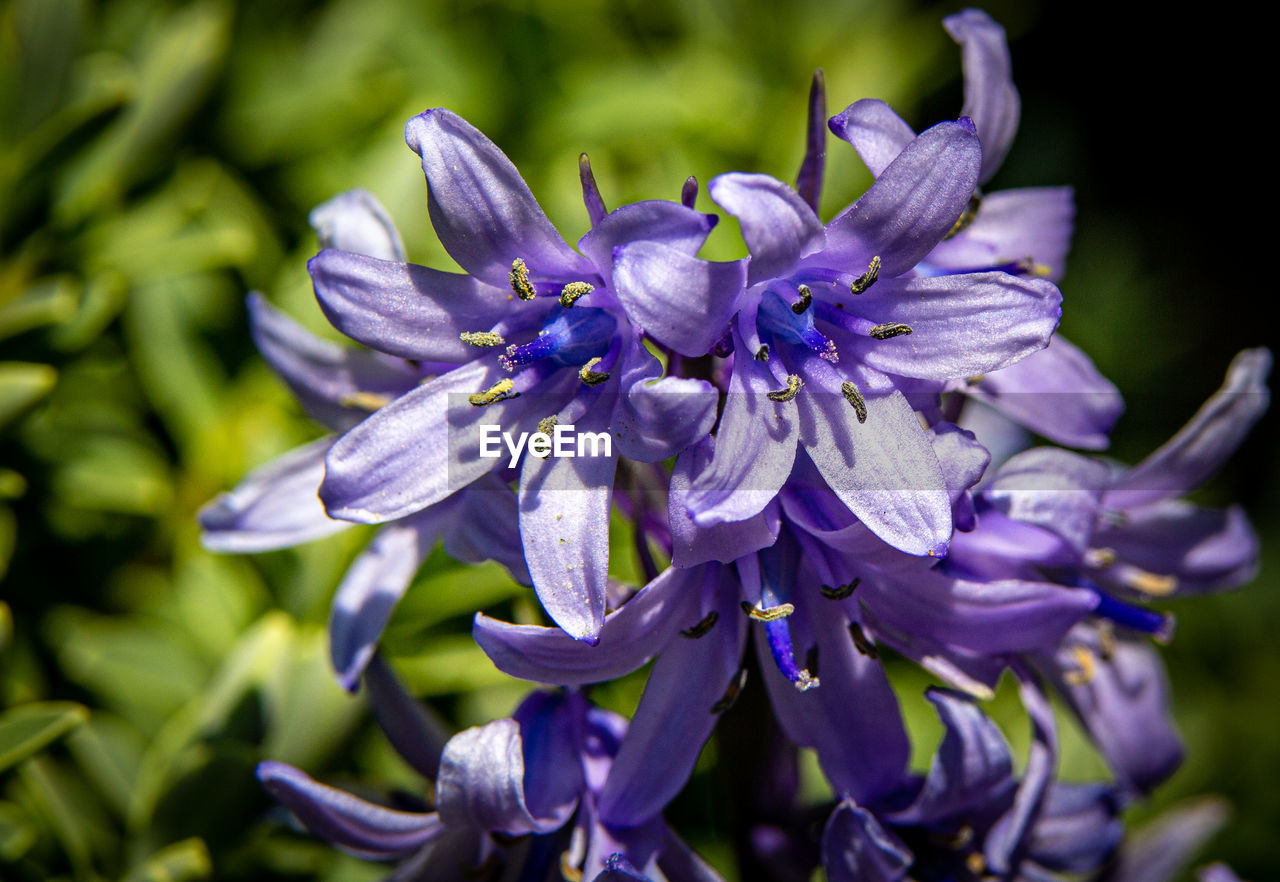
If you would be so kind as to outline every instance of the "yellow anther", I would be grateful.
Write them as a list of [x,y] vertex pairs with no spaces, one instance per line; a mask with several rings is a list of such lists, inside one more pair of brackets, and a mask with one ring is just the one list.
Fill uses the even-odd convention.
[[982,853],[975,851],[969,853],[965,860],[966,867],[973,876],[980,876],[986,872],[987,866],[985,859]]
[[803,383],[802,379],[797,374],[791,374],[786,378],[787,387],[785,390],[773,391],[766,393],[769,399],[776,402],[786,402],[795,398]]
[[797,289],[799,296],[799,300],[791,305],[791,310],[797,315],[803,314],[810,306],[812,302],[812,294],[811,290],[808,286],[801,284]]
[[865,292],[877,280],[881,265],[881,259],[878,255],[872,257],[867,271],[854,280],[850,287],[851,294],[858,295]]
[[754,620],[762,622],[773,622],[790,616],[794,611],[794,605],[790,603],[784,603],[771,607],[757,607],[746,601],[741,601],[741,607],[746,614]]
[[1070,648],[1072,656],[1078,669],[1066,671],[1063,676],[1064,681],[1070,685],[1084,685],[1092,682],[1096,675],[1097,668],[1096,663],[1097,659],[1093,652],[1087,647],[1080,645],[1075,645]]
[[353,393],[347,394],[340,397],[339,404],[344,407],[373,412],[390,403],[391,398],[385,395],[364,391],[360,391]]
[[679,632],[682,637],[693,639],[699,638],[707,634],[717,622],[719,616],[717,611],[713,610],[702,619],[690,628],[680,630]]
[[847,381],[842,383],[841,388],[842,393],[850,405],[854,408],[857,419],[860,424],[865,422],[867,418],[867,412],[866,403],[864,398],[853,382]]
[[1099,548],[1091,548],[1086,551],[1084,555],[1084,562],[1086,566],[1095,569],[1108,569],[1116,563],[1117,557],[1115,550],[1107,547],[1101,547]]
[[909,335],[913,333],[912,329],[909,325],[902,323],[885,323],[874,326],[870,329],[869,334],[872,338],[879,340],[884,340],[893,338],[898,336]]
[[980,384],[984,379],[984,375],[980,374],[964,378],[965,385],[969,387],[974,387]]
[[528,268],[523,259],[517,258],[513,261],[510,273],[510,284],[517,297],[523,300],[531,300],[536,296],[536,292],[530,281]]
[[599,357],[595,357],[590,360],[580,369],[579,374],[580,380],[588,386],[593,386],[598,385],[608,380],[610,374],[606,372],[601,372],[593,370],[594,366],[598,364],[603,360]]
[[549,436],[553,434],[555,428],[558,422],[557,416],[552,415],[541,419],[537,425],[537,432],[545,434]]
[[509,378],[504,378],[483,392],[473,394],[468,397],[468,402],[474,406],[486,406],[501,401],[517,397],[519,393],[514,391],[514,382]]
[[723,695],[710,709],[711,713],[718,714],[728,710],[736,700],[747,680],[747,668],[742,668],[732,676]]
[[1117,645],[1114,624],[1110,621],[1104,620],[1099,623],[1098,629],[1099,647],[1099,657],[1104,661],[1110,661],[1114,656]]
[[1123,582],[1131,588],[1149,596],[1162,597],[1172,594],[1177,588],[1179,583],[1177,578],[1171,575],[1158,574],[1132,567],[1126,567],[1123,576]]
[[878,650],[874,643],[869,639],[858,622],[851,622],[849,626],[849,632],[856,649],[862,654],[873,659],[878,659],[879,655]]
[[761,362],[767,362],[769,358],[769,348],[768,344],[762,344],[757,350],[754,355],[754,359]]
[[860,578],[854,578],[851,582],[843,586],[833,587],[824,585],[820,586],[820,593],[825,597],[829,599],[838,600],[844,599],[852,595],[861,582]]
[[1032,256],[1028,256],[1017,262],[1018,268],[1028,275],[1041,278],[1047,277],[1051,275],[1052,271],[1051,267],[1045,264],[1037,262]]
[[463,332],[459,334],[461,341],[470,345],[483,348],[502,346],[506,343],[505,339],[500,335],[492,332]]
[[589,294],[594,290],[594,286],[586,282],[580,281],[567,283],[562,290],[559,297],[559,301],[562,307],[569,308],[580,298]]
[[964,210],[951,229],[944,238],[944,241],[955,236],[971,225],[976,218],[981,205],[982,198],[979,192],[975,191]]
[[582,869],[574,865],[572,856],[569,850],[567,849],[561,853],[560,862],[560,871],[562,876],[566,882],[582,882],[583,877],[583,873]]

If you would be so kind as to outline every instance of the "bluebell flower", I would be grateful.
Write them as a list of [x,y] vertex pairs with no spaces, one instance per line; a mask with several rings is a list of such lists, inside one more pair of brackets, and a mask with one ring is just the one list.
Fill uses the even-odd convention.
[[392,521],[429,507],[498,468],[501,459],[479,456],[486,425],[514,435],[571,423],[581,432],[615,435],[599,454],[579,458],[523,456],[518,495],[520,534],[533,585],[551,618],[576,638],[594,641],[604,616],[609,508],[618,455],[642,462],[665,460],[709,430],[715,418],[715,395],[703,380],[660,378],[661,364],[648,352],[615,295],[613,253],[635,240],[658,243],[678,254],[696,254],[715,220],[675,202],[642,202],[607,213],[587,165],[583,165],[584,200],[593,225],[576,252],[561,239],[506,156],[476,129],[447,110],[436,108],[411,119],[405,137],[423,161],[431,219],[445,249],[467,272],[461,275],[334,250],[323,251],[309,263],[317,298],[335,327],[375,350],[421,363],[447,362],[452,367],[401,396],[340,437],[329,450],[320,496],[333,517],[362,522]]
[[[531,580],[518,546],[515,498],[498,476],[489,476],[434,505],[382,527],[367,548],[356,557],[335,593],[328,631],[333,662],[340,684],[353,691],[393,608],[438,540],[453,558],[473,563],[491,559],[502,563],[519,582]],[[347,431],[388,401],[417,387],[441,367],[339,345],[317,338],[254,293],[247,300],[251,334],[262,355],[313,418],[334,432]],[[287,453],[250,473],[238,486],[207,504],[199,514],[202,544],[213,551],[247,553],[284,548],[321,538],[352,526],[351,522],[330,518],[316,495],[324,476],[324,460],[336,437],[331,434]],[[387,260],[403,260],[403,245],[394,224],[372,194],[357,189],[334,198],[312,211],[311,222],[323,245]]]
[[[982,162],[977,189],[956,226],[916,267],[924,275],[971,273],[997,268],[1014,274],[1040,276],[1056,282],[1064,273],[1075,213],[1071,187],[1032,187],[985,193],[980,188],[995,174],[1012,144],[1020,116],[1020,100],[1012,79],[1010,54],[1004,30],[982,10],[969,9],[943,19],[947,31],[961,47],[965,85],[963,115],[972,119],[982,144]],[[1057,334],[1046,349],[1004,369],[973,375],[951,384],[950,388],[984,402],[1054,442],[1092,450],[1107,447],[1109,433],[1123,410],[1122,396],[1081,350]],[[912,128],[883,101],[863,98],[830,120],[831,131],[854,147],[872,174],[878,177],[915,137]]]

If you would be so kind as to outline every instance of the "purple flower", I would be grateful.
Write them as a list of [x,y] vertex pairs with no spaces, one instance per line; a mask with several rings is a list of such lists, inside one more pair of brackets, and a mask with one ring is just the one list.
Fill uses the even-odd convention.
[[617,456],[644,462],[666,459],[711,429],[716,402],[706,382],[659,377],[661,365],[645,348],[614,293],[613,251],[629,242],[652,242],[683,256],[697,252],[715,220],[676,203],[656,201],[629,205],[607,214],[583,158],[584,199],[594,227],[573,251],[556,233],[511,162],[482,134],[448,110],[435,108],[408,121],[405,138],[422,159],[431,218],[443,245],[468,274],[455,274],[333,250],[322,251],[309,265],[319,303],[338,329],[375,350],[415,361],[448,363],[451,368],[402,395],[339,438],[328,453],[320,495],[330,515],[359,522],[384,522],[425,509],[496,469],[504,458],[479,455],[487,426],[515,435],[567,425],[603,439],[594,456],[523,456],[518,493],[520,535],[532,582],[550,616],[573,637],[593,642],[604,618],[608,520]]
[[[1034,187],[987,193],[976,190],[958,223],[916,267],[924,275],[974,273],[992,269],[1059,280],[1063,274],[1073,228],[1074,206],[1070,187]],[[1119,391],[1101,375],[1082,351],[1058,336],[1047,349],[1011,366],[992,372],[979,372],[951,385],[954,389],[998,408],[1004,414],[1057,443],[1091,449],[1106,448],[1109,434],[1124,407]],[[961,47],[965,84],[964,116],[972,119],[983,146],[979,186],[992,178],[1011,146],[1020,116],[1020,100],[1011,78],[1011,61],[1004,30],[982,10],[970,9],[943,19],[947,31]],[[854,147],[873,175],[880,176],[914,138],[914,131],[885,102],[864,98],[830,120],[831,131]]]
[[[340,684],[353,691],[391,613],[424,559],[439,540],[453,558],[474,563],[489,559],[503,563],[517,580],[529,583],[529,574],[517,546],[515,497],[497,477],[490,476],[429,508],[382,527],[366,550],[353,561],[334,598],[329,627],[331,655]],[[438,366],[341,346],[316,338],[253,292],[247,300],[252,337],[266,360],[294,393],[308,413],[331,430],[346,431],[388,401],[419,386]],[[324,537],[351,526],[350,522],[329,518],[317,496],[333,434],[288,453],[250,473],[237,487],[207,504],[199,514],[204,546],[214,551],[245,553],[279,549]],[[324,246],[363,250],[380,259],[404,259],[398,232],[374,196],[358,189],[334,198],[312,211],[311,222]]]

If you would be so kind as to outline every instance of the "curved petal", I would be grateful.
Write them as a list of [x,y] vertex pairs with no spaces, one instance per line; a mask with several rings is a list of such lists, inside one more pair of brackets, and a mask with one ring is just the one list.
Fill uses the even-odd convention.
[[929,266],[956,271],[962,271],[1013,262],[1028,261],[1037,266],[1037,271],[1052,281],[1058,281],[1064,273],[1074,227],[1075,208],[1072,189],[1068,187],[1038,187],[1006,190],[984,195],[975,217],[959,234],[940,243],[925,259]]
[[983,154],[981,182],[988,180],[1003,161],[1016,133],[1020,115],[1020,99],[1012,81],[1010,56],[1004,29],[986,13],[977,9],[968,9],[944,19],[944,26],[953,39],[961,46],[965,85],[965,99],[962,115],[973,119],[982,142]]
[[613,268],[615,292],[631,320],[660,342],[690,358],[707,354],[723,334],[728,323],[736,311],[747,277],[747,260],[719,263],[698,259],[663,243],[641,241],[624,246],[614,253]]
[[458,504],[442,529],[442,542],[445,553],[456,560],[473,563],[492,560],[504,566],[516,580],[524,584],[532,584],[519,540],[516,496],[501,476],[490,474],[478,479],[458,493]]
[[715,439],[710,437],[678,457],[670,479],[668,515],[673,547],[672,566],[689,567],[710,561],[729,563],[743,556],[772,545],[778,536],[779,518],[776,509],[765,511],[742,520],[701,527],[690,517],[688,498],[693,477],[705,472],[713,458]]
[[947,422],[939,422],[930,429],[931,440],[944,476],[956,523],[957,529],[972,530],[976,523],[970,491],[981,479],[991,461],[991,454],[977,439],[973,433]]
[[1092,874],[1102,868],[1114,854],[1123,836],[1123,824],[1119,816],[1122,807],[1114,786],[1109,784],[1091,784],[1087,785],[1056,783],[1048,791],[1038,821],[1030,833],[1027,849],[1027,857],[1039,865],[1058,872],[1077,874]]
[[260,353],[270,366],[283,380],[313,418],[331,428],[345,430],[367,415],[368,409],[357,404],[365,396],[394,397],[412,388],[421,378],[422,372],[405,362],[376,353],[337,345],[314,335],[273,307],[260,294],[253,292],[246,299],[251,335]]
[[851,336],[840,339],[841,351],[852,350],[861,361],[885,373],[924,379],[960,379],[1006,367],[1047,347],[1061,316],[1061,294],[1056,286],[1046,280],[1021,278],[1001,272],[984,273],[881,281],[860,296],[855,309],[877,321],[909,324],[911,334],[880,340],[866,336]]
[[866,421],[862,424],[843,395],[816,391],[800,394],[801,443],[829,486],[854,515],[884,542],[911,555],[944,555],[952,533],[951,506],[944,477],[928,434],[901,393],[865,399]]
[[604,439],[604,450],[595,450],[594,455],[541,457],[526,454],[522,464],[518,494],[520,534],[534,588],[547,613],[569,636],[595,644],[604,621],[608,559],[609,513],[617,462],[602,403],[577,422],[578,433],[599,433]]
[[1127,882],[1166,882],[1177,877],[1211,838],[1228,823],[1232,809],[1225,799],[1210,796],[1190,799],[1177,804],[1140,828],[1124,843],[1117,860],[1113,878]]
[[591,274],[590,265],[570,248],[548,220],[513,164],[493,142],[455,113],[436,107],[410,119],[405,126],[405,141],[420,157],[427,182],[429,213],[439,239],[449,254],[464,270],[493,285],[505,288],[514,259],[522,259],[539,274],[568,278]]
[[668,644],[655,665],[598,801],[601,820],[612,827],[634,827],[658,816],[666,804],[683,788],[702,748],[719,717],[718,704],[731,680],[739,673],[747,621],[737,609],[739,590],[728,578],[717,584],[715,606],[720,618],[711,631],[695,639],[679,639]]
[[695,524],[704,527],[745,520],[761,512],[786,481],[794,463],[799,420],[794,402],[779,402],[768,399],[768,394],[776,390],[778,382],[766,365],[743,352],[741,338],[734,336],[742,356],[735,359],[726,402],[715,437],[715,453],[709,467],[694,476],[686,503],[688,512]]
[[1062,539],[1077,554],[1082,555],[1090,545],[1098,518],[1100,500],[1110,477],[1110,468],[1104,463],[1059,448],[1036,448],[1011,457],[1000,469],[981,493],[986,502],[1012,519],[1050,531]]
[[340,685],[354,692],[392,613],[423,561],[433,548],[450,512],[434,507],[416,515],[382,527],[368,547],[357,556],[340,583],[333,599],[328,628],[331,659]]
[[880,277],[886,280],[913,268],[945,237],[965,210],[976,185],[982,150],[972,128],[962,123],[940,123],[916,137],[882,173],[868,191],[827,226],[827,248],[809,260],[815,264],[862,271],[875,255],[881,258]]
[[747,285],[785,275],[799,259],[820,249],[825,243],[825,231],[814,211],[795,190],[783,182],[764,174],[735,173],[721,174],[709,182],[708,193],[714,201],[738,220],[750,254]]
[[725,882],[718,873],[689,848],[671,828],[667,826],[662,851],[658,858],[659,867],[669,882]]
[[1109,434],[1124,409],[1124,401],[1118,389],[1097,370],[1088,356],[1060,335],[1055,334],[1045,349],[1001,370],[968,380],[964,388],[965,393],[989,404],[1011,419],[1056,443],[1091,450],[1103,449],[1109,445]]
[[678,203],[661,200],[648,200],[622,206],[607,215],[579,241],[578,247],[603,274],[607,284],[612,285],[612,264],[615,249],[634,242],[645,241],[661,243],[691,257],[699,251],[710,232],[720,220],[717,216],[701,213]]
[[873,177],[878,177],[915,138],[915,132],[890,106],[881,100],[868,98],[857,101],[829,121],[829,127],[835,135],[853,146]]
[[376,652],[364,671],[364,683],[369,692],[370,703],[380,727],[400,756],[427,780],[434,782],[438,775],[440,755],[450,736],[446,725],[428,708],[409,695],[388,664]]
[[308,829],[334,843],[370,856],[393,857],[408,855],[444,832],[436,813],[425,814],[397,811],[374,805],[340,790],[319,783],[295,768],[279,762],[262,762],[257,767],[257,777],[267,791],[291,810]]
[[707,436],[715,424],[719,393],[708,381],[670,376],[658,378],[662,366],[637,339],[624,350],[620,384],[621,394],[611,420],[611,429],[616,437],[621,455],[636,462],[658,462],[676,455]]
[[810,91],[806,135],[806,149],[797,177],[795,188],[805,202],[816,214],[819,209],[825,166],[826,149],[825,145],[827,108],[825,77],[820,67],[815,72]]
[[1108,507],[1126,508],[1163,498],[1185,495],[1207,480],[1238,447],[1269,405],[1269,392],[1265,384],[1272,362],[1271,353],[1265,348],[1241,351],[1233,360],[1222,386],[1173,438],[1137,465],[1121,474],[1105,498]]
[[317,234],[322,248],[332,248],[385,260],[404,262],[406,258],[403,242],[391,218],[373,194],[366,190],[358,188],[339,194],[310,211],[308,222]]
[[598,645],[592,646],[571,637],[559,628],[510,624],[477,613],[473,626],[473,638],[498,669],[512,676],[548,684],[569,686],[615,679],[637,669],[657,653],[673,638],[677,630],[696,625],[698,595],[703,571],[669,568],[614,612],[607,615],[600,629]]
[[220,495],[205,505],[198,514],[201,531],[201,544],[211,552],[252,553],[290,547],[335,533],[351,526],[348,522],[332,519],[326,513],[316,493],[324,476],[324,457],[334,442],[332,436],[322,438],[287,453],[250,472],[234,489]]
[[898,882],[905,879],[914,861],[914,855],[898,837],[880,825],[873,814],[859,807],[851,800],[845,799],[837,807],[824,828],[821,845],[823,865],[829,882]]
[[510,291],[489,286],[469,276],[438,271],[412,264],[392,262],[334,250],[323,251],[307,263],[318,302],[330,322],[348,337],[380,351],[406,358],[427,361],[464,362],[476,357],[482,351],[460,340],[461,332],[487,331],[511,308]]

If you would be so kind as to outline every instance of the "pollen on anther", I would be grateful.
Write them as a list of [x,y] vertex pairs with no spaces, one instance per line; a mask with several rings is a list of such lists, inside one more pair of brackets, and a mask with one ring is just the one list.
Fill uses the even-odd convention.
[[820,592],[823,597],[834,600],[841,600],[851,596],[860,584],[861,578],[854,578],[848,585],[834,587],[825,585],[820,586]]
[[589,294],[594,290],[594,286],[589,283],[581,281],[567,283],[562,290],[559,297],[559,301],[562,307],[567,308],[571,307],[578,299]]
[[741,601],[741,608],[751,619],[766,623],[776,621],[790,616],[794,612],[795,606],[789,602],[770,607],[758,607],[746,601]]
[[339,400],[340,406],[372,412],[388,404],[391,399],[387,396],[365,391],[359,391],[342,396]]
[[812,303],[812,291],[807,285],[801,284],[796,288],[799,295],[799,300],[791,305],[792,312],[797,315],[801,315],[809,308]]
[[762,344],[754,354],[754,360],[762,362],[767,362],[769,358],[769,348],[768,344]]
[[867,409],[865,399],[852,381],[844,381],[841,386],[841,392],[850,405],[854,408],[855,413],[859,423],[865,423],[867,418]]
[[868,332],[871,337],[878,340],[884,340],[893,338],[899,336],[909,335],[913,333],[912,329],[908,324],[894,322],[881,324],[872,327]]
[[580,381],[589,386],[599,385],[609,379],[610,374],[606,372],[595,371],[593,368],[603,360],[599,357],[595,357],[582,366],[579,372]]
[[697,639],[706,636],[718,621],[719,615],[717,611],[713,610],[702,619],[691,627],[679,631],[680,636],[690,639]]
[[462,332],[458,335],[461,341],[470,345],[483,348],[502,346],[506,343],[505,339],[499,334],[491,332]]
[[510,272],[510,283],[513,290],[518,297],[523,300],[531,300],[536,296],[536,292],[530,281],[528,268],[524,260],[517,257],[513,262]]
[[858,295],[864,293],[877,280],[881,265],[881,257],[877,255],[871,258],[868,266],[868,270],[861,275],[851,283],[850,290],[853,295]]
[[537,432],[548,435],[552,434],[559,420],[555,414],[541,419],[537,425]]
[[514,390],[514,382],[509,378],[504,378],[483,392],[473,394],[468,396],[468,400],[471,405],[480,407],[517,397],[519,393]]
[[787,388],[783,390],[773,391],[766,393],[767,397],[771,400],[777,402],[785,402],[790,401],[795,398],[799,390],[803,384],[803,381],[799,375],[792,374],[787,377]]

